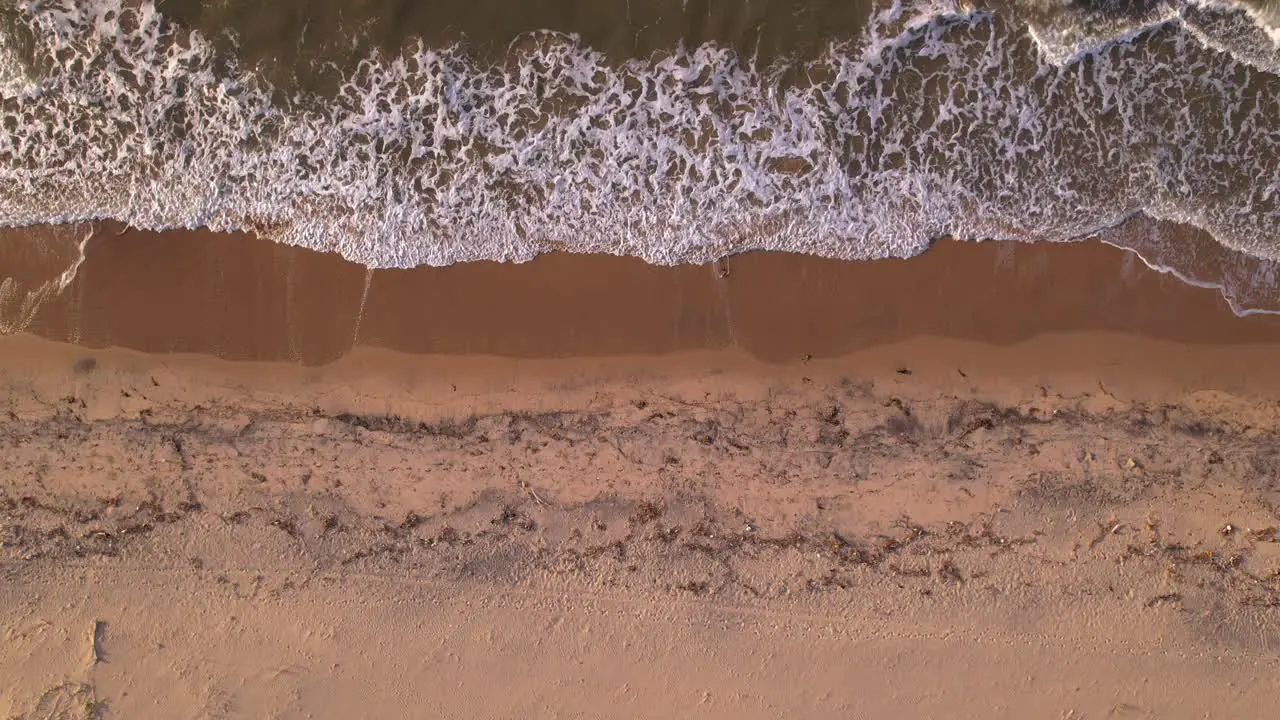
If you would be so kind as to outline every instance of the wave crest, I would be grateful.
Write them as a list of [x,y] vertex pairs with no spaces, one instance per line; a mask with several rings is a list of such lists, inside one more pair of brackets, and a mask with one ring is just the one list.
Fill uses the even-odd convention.
[[1119,36],[1076,34],[1069,54],[1047,51],[1043,34],[997,10],[945,2],[888,5],[863,33],[801,66],[757,67],[723,47],[706,45],[616,64],[569,36],[542,32],[517,39],[503,63],[481,64],[460,48],[415,47],[393,58],[374,54],[349,73],[336,97],[277,99],[278,92],[199,36],[170,24],[150,2],[41,0],[16,11],[11,23],[34,38],[18,85],[1,84],[0,220],[9,225],[111,219],[150,229],[197,227],[255,230],[281,241],[339,253],[371,267],[437,265],[476,259],[524,260],[548,249],[629,254],[657,263],[698,262],[749,249],[789,250],[843,258],[908,257],[937,237],[1076,239],[1141,212],[1206,228],[1229,247],[1264,258],[1280,258],[1279,94],[1276,77],[1204,43],[1181,13]]

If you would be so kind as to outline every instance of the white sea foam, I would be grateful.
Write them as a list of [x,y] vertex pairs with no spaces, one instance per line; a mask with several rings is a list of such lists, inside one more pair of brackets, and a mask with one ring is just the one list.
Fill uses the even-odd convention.
[[352,72],[335,98],[298,97],[282,107],[262,80],[217,54],[207,39],[175,29],[147,2],[112,0],[25,0],[16,15],[41,42],[19,85],[0,84],[0,222],[13,225],[112,218],[145,228],[254,229],[282,242],[333,251],[372,267],[444,264],[473,259],[524,260],[550,248],[635,255],[655,263],[699,262],[746,249],[782,249],[851,259],[915,255],[937,236],[1066,240],[1085,236],[1141,212],[1206,228],[1228,246],[1262,257],[1280,258],[1280,86],[1265,59],[1271,36],[1242,40],[1249,52],[1211,43],[1197,12],[1233,16],[1202,4],[1171,4],[1127,21],[1019,25],[997,10],[950,2],[891,4],[875,15],[862,36],[837,44],[804,68],[808,83],[781,85],[782,67],[755,67],[722,46],[708,45],[615,64],[572,37],[545,32],[519,38],[502,64],[482,65],[458,48],[415,48],[397,57],[371,56]]
[[1150,269],[1173,276],[1188,285],[1217,291],[1235,315],[1242,317],[1253,315],[1280,315],[1280,296],[1276,291],[1276,278],[1280,276],[1280,263],[1232,251],[1219,245],[1212,239],[1185,228],[1171,227],[1138,216],[1122,225],[1102,232],[1098,237],[1104,243],[1129,251]]
[[33,79],[29,70],[19,57],[19,53],[12,45],[12,40],[0,31],[0,97],[31,97],[38,89],[38,85]]

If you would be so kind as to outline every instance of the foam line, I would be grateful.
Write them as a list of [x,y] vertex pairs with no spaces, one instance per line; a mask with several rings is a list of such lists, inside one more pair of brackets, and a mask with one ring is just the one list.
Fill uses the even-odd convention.
[[[1008,10],[947,2],[886,4],[859,36],[836,44],[802,68],[806,83],[782,85],[784,65],[759,67],[712,43],[615,64],[571,36],[544,32],[520,38],[503,64],[482,65],[461,48],[413,47],[397,57],[369,56],[350,72],[336,97],[296,97],[279,106],[264,80],[217,53],[206,39],[173,26],[148,2],[112,0],[29,0],[15,14],[39,41],[31,59],[0,43],[0,223],[11,225],[112,219],[149,229],[188,227],[253,230],[279,241],[338,253],[370,267],[437,265],[480,259],[523,261],[549,249],[634,255],[658,264],[700,262],[751,249],[789,250],[840,258],[902,257],[921,252],[937,237],[1071,240],[1140,212],[1206,229],[1228,247],[1263,258],[1280,259],[1280,80],[1272,73],[1275,38],[1257,12],[1214,2],[1169,2],[1127,20],[1076,15],[1027,0]],[[1032,4],[1040,14],[1019,25]]]

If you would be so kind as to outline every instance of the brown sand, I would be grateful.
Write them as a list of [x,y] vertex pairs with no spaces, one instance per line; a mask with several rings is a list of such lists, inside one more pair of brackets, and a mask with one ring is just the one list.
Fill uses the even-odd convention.
[[733,258],[726,278],[712,268],[654,268],[622,259],[550,257],[525,265],[367,273],[333,258],[230,236],[125,234],[92,241],[74,282],[23,315],[21,301],[74,259],[66,230],[48,230],[44,243],[4,242],[4,321],[33,333],[0,339],[4,481],[0,488],[1,716],[48,717],[56,704],[81,716],[92,699],[101,717],[1262,717],[1280,710],[1274,679],[1280,666],[1280,383],[1272,371],[1280,332],[1270,318],[1234,319],[1214,293],[1177,285],[1104,246],[1044,247],[946,244],[911,262],[856,265],[774,255]]

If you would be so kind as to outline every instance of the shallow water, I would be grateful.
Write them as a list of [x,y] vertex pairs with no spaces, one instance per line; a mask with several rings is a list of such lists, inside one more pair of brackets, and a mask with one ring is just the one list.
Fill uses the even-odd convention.
[[[104,0],[42,0],[6,8],[0,50],[2,222],[9,225],[111,219],[147,228],[253,229],[281,242],[334,251],[371,267],[437,265],[476,259],[524,260],[551,249],[636,255],[654,263],[700,262],[749,249],[788,250],[849,259],[910,256],[942,236],[1063,241],[1109,232],[1117,245],[1148,247],[1142,257],[1198,283],[1224,286],[1240,312],[1274,306],[1280,230],[1280,60],[1268,6],[1219,2],[1018,0],[851,3],[818,0],[463,2],[293,0],[279,3]],[[1136,217],[1202,228],[1245,271],[1222,274],[1200,251],[1165,242],[1154,261],[1156,237],[1107,230]]]

